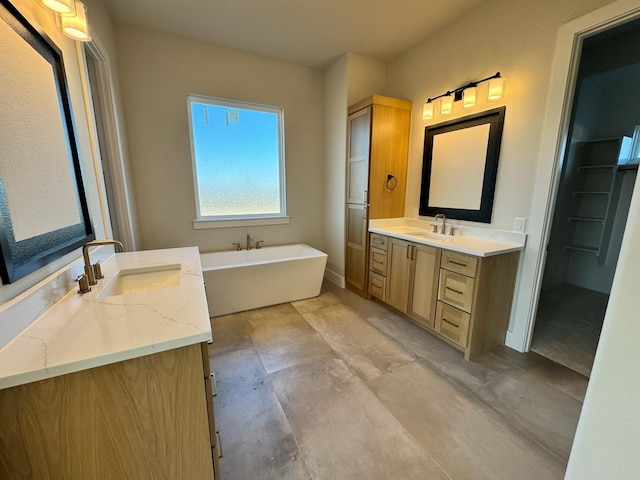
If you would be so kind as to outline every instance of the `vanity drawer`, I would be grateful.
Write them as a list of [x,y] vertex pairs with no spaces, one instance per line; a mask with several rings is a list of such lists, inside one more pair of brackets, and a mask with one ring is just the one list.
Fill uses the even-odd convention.
[[445,302],[470,314],[473,300],[473,296],[475,279],[453,272],[447,270],[441,269],[438,293],[438,300]]
[[475,277],[476,273],[478,258],[473,256],[447,250],[443,250],[441,260],[441,268],[471,277]]
[[385,250],[381,250],[377,248],[370,248],[370,270],[383,276],[386,276],[387,268],[387,253]]
[[435,328],[440,334],[464,348],[466,348],[468,333],[470,315],[458,309],[439,301],[437,304],[435,324]]
[[374,233],[370,233],[370,243],[371,247],[374,247],[378,249],[386,251],[388,248],[388,237],[378,234]]
[[385,277],[374,272],[370,272],[369,279],[369,294],[383,301],[386,301],[385,293],[386,279]]

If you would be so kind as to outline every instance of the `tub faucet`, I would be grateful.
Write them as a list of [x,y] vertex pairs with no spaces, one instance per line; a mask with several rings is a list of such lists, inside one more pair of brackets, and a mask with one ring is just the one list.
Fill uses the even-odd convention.
[[438,219],[442,219],[442,224],[440,232],[441,234],[445,234],[446,232],[446,219],[445,214],[437,214],[434,219],[437,224]]
[[253,237],[249,234],[247,234],[246,239],[247,240],[247,244],[246,248],[247,250],[251,250],[251,242],[253,239]]
[[97,240],[88,242],[83,246],[82,251],[84,262],[84,269],[89,285],[97,285],[97,278],[103,278],[99,264],[92,265],[90,261],[89,252],[90,247],[94,246],[109,245],[114,245],[116,252],[123,252],[124,250],[122,243],[116,240]]

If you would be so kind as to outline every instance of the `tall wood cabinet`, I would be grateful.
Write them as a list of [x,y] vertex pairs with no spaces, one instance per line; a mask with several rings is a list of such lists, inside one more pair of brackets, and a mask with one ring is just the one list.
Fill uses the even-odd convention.
[[351,106],[348,111],[348,131],[347,156],[345,278],[349,288],[363,296],[367,296],[368,274],[369,266],[368,219],[404,217],[409,136],[412,102],[379,95],[374,95]]

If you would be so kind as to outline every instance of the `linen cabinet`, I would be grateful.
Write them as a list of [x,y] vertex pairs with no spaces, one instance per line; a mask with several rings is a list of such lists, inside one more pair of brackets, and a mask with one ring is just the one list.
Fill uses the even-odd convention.
[[368,296],[369,268],[369,248],[367,232],[369,219],[404,217],[408,150],[412,102],[379,95],[373,95],[349,107],[348,112],[347,164],[346,181],[346,224],[345,275],[347,287],[364,297]]

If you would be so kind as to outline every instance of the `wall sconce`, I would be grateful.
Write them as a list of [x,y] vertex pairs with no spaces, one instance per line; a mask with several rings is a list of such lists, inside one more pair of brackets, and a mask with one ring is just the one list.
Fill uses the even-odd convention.
[[488,87],[487,100],[495,100],[501,98],[503,93],[504,79],[498,71],[495,75],[476,81],[434,97],[429,98],[423,107],[423,119],[426,120],[432,119],[434,114],[434,101],[441,98],[440,113],[444,115],[451,113],[454,102],[462,100],[464,108],[469,108],[474,106],[477,101],[477,87],[480,83],[489,82]]
[[56,14],[56,23],[58,27],[64,35],[77,41],[88,42],[91,40],[88,29],[87,16],[87,11],[85,5],[76,0],[38,0],[38,3]]

